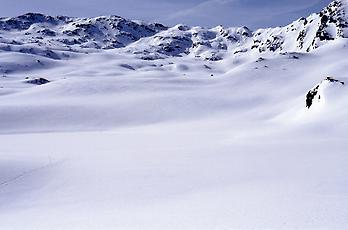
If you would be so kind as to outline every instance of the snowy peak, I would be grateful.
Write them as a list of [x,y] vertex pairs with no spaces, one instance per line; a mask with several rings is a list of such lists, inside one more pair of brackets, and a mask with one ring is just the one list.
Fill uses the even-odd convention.
[[252,49],[257,49],[260,53],[269,51],[273,52],[277,51],[282,52],[294,51],[301,52],[301,51],[308,52],[321,46],[331,40],[334,40],[338,38],[346,38],[347,36],[346,28],[348,27],[348,22],[346,14],[347,10],[347,0],[342,0],[340,1],[334,1],[317,14],[313,14],[306,18],[301,18],[287,26],[279,28],[265,29],[258,30],[254,34]]

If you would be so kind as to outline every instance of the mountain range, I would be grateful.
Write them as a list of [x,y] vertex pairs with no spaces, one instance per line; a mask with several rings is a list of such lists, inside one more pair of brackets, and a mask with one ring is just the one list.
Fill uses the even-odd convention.
[[207,60],[216,61],[223,59],[226,53],[232,53],[237,54],[255,52],[261,53],[268,52],[280,53],[285,52],[309,52],[333,40],[340,38],[346,38],[348,34],[347,29],[348,25],[346,13],[348,5],[346,1],[337,0],[330,4],[320,12],[298,20],[284,27],[271,28],[252,31],[246,27],[230,28],[219,26],[213,28],[191,27],[184,25],[178,25],[170,28],[158,23],[149,24],[137,21],[128,20],[118,16],[104,16],[92,18],[77,18],[62,16],[48,16],[36,13],[28,13],[14,18],[0,18],[0,50],[26,53],[43,56],[54,59],[63,59],[69,57],[71,52],[97,52],[101,50],[118,49],[119,53],[133,54],[143,59],[148,60],[164,58],[172,56],[181,56],[186,55]]

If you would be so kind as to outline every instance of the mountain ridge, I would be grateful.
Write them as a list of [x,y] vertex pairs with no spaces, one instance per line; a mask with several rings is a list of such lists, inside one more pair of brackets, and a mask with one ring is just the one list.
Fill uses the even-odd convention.
[[37,13],[30,13],[10,18],[0,18],[0,50],[32,54],[47,57],[51,59],[64,59],[70,57],[74,52],[79,53],[95,52],[103,50],[119,49],[119,53],[126,53],[134,55],[146,60],[160,59],[168,57],[189,55],[211,61],[218,61],[223,59],[225,54],[229,52],[239,55],[252,52],[265,53],[298,52],[309,52],[333,40],[347,37],[348,20],[346,15],[347,7],[347,0],[335,0],[317,14],[313,14],[305,18],[301,18],[283,27],[260,29],[253,31],[246,27],[228,27],[218,26],[213,28],[191,27],[180,24],[170,28],[159,23],[147,23],[123,18],[119,16],[102,16],[91,18],[79,18],[63,16],[50,16]]

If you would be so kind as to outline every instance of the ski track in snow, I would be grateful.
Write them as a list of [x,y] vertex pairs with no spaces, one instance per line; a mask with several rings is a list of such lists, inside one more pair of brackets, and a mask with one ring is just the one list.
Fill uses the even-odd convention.
[[23,179],[27,176],[29,176],[42,170],[49,169],[47,168],[54,167],[56,165],[58,165],[58,163],[50,163],[45,165],[44,165],[40,167],[34,168],[20,173],[10,178],[3,181],[0,181],[0,191],[2,186],[6,186],[14,183],[18,180]]

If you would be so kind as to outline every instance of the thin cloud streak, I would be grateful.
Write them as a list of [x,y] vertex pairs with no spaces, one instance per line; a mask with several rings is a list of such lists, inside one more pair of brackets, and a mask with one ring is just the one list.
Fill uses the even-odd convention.
[[238,26],[245,25],[251,28],[280,26],[288,23],[300,17],[308,15],[314,11],[318,11],[332,1],[330,0],[229,0],[129,0],[77,0],[73,1],[69,0],[15,0],[7,1],[1,4],[0,12],[0,16],[14,16],[29,12],[38,12],[53,15],[64,15],[82,17],[90,17],[104,15],[119,15],[131,19],[143,20],[149,22],[157,21],[166,24],[170,26],[181,23],[189,25],[212,26],[220,25],[229,26]]

